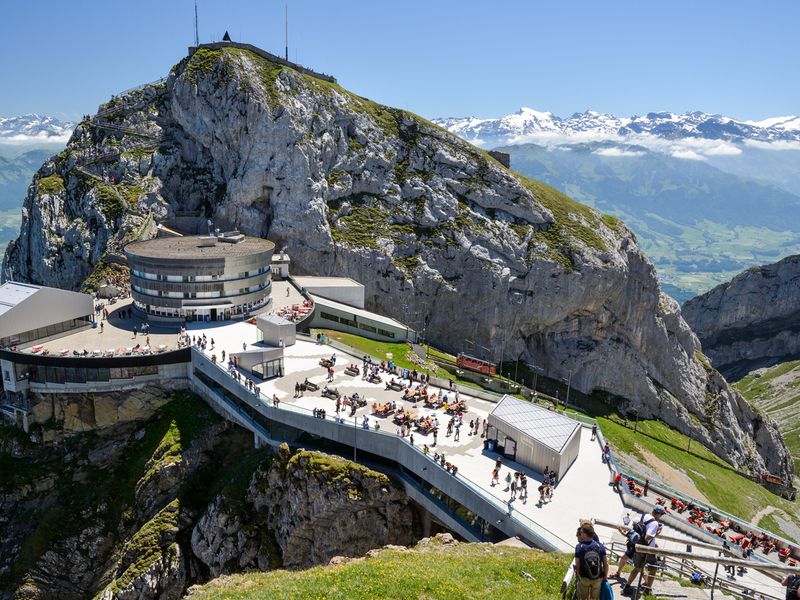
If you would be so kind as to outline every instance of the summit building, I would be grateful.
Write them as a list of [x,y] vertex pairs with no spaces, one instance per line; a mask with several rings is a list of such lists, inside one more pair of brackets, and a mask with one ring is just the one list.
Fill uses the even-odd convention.
[[271,309],[271,261],[275,246],[272,242],[234,232],[219,235],[167,237],[135,242],[127,245],[125,251],[131,271],[131,290],[134,306],[152,320],[212,321],[245,318]]

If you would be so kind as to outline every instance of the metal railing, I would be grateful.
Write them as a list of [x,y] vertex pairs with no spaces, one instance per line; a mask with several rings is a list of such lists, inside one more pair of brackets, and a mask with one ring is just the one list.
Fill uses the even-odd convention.
[[[661,556],[649,567],[655,571],[655,581],[674,580],[691,580],[694,573],[701,582],[697,587],[710,590],[712,599],[715,591],[744,600],[751,600],[761,594],[765,600],[782,600],[784,596],[781,591],[781,586],[776,582],[772,584],[761,582],[756,586],[743,584],[727,577],[722,577],[719,571],[719,565],[728,562],[736,563],[735,559],[731,560],[727,558],[698,554],[691,557],[676,558],[669,556]],[[619,559],[625,552],[628,545],[624,542],[613,541],[606,546],[610,563]],[[716,563],[713,571],[699,565],[698,563]],[[746,567],[748,569],[758,570],[759,565],[755,563]],[[639,583],[637,587],[641,589],[642,572],[639,577]]]

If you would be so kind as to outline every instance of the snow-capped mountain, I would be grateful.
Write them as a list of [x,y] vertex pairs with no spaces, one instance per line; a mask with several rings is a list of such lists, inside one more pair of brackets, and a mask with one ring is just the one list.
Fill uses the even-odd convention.
[[[800,145],[800,117],[792,116],[777,117],[758,121],[741,121],[728,117],[697,112],[679,114],[668,112],[653,112],[642,116],[622,117],[591,111],[576,113],[566,118],[524,107],[516,113],[499,118],[483,119],[474,117],[433,119],[435,123],[472,142],[486,147],[529,142],[550,144],[569,143],[584,141],[610,141],[651,146],[647,138],[669,142],[688,140],[688,146],[705,147],[704,141],[735,144],[785,142]],[[717,146],[717,151],[724,154],[724,146]]]
[[0,117],[0,143],[31,143],[62,144],[66,143],[75,127],[75,123],[62,121],[56,118],[34,114],[12,117]]

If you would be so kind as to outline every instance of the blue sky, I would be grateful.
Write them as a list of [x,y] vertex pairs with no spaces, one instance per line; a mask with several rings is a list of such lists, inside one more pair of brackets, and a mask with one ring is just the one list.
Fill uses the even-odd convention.
[[[289,0],[290,59],[335,75],[346,88],[379,101],[411,110],[427,117],[476,115],[497,116],[515,111],[523,105],[565,116],[589,108],[623,116],[655,110],[700,110],[749,119],[800,113],[800,38],[795,31],[800,18],[800,2],[688,1],[653,2],[485,1],[335,1]],[[71,119],[94,110],[112,94],[162,76],[184,55],[193,38],[193,0],[115,2],[31,0],[4,4],[0,26],[1,81],[0,116],[37,112]],[[219,39],[227,28],[234,40],[246,41],[278,53],[283,53],[283,1],[259,0],[199,1],[200,42]]]

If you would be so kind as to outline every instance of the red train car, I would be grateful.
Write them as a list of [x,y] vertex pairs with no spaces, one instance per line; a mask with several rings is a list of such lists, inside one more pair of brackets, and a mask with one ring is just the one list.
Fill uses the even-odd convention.
[[456,363],[459,368],[465,369],[482,373],[489,375],[496,375],[496,366],[494,363],[476,358],[471,356],[460,353],[457,357]]

